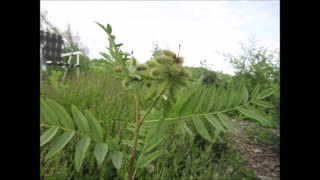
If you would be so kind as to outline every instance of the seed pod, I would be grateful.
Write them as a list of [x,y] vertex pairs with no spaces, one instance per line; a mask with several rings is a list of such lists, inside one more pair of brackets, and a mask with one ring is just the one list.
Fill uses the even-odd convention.
[[131,66],[136,66],[137,62],[135,58],[132,58],[131,61]]
[[137,73],[141,76],[142,79],[147,80],[152,80],[152,74],[150,72],[146,71],[141,71]]
[[182,69],[179,65],[173,64],[175,65],[170,66],[170,71],[171,75],[175,75],[179,74],[182,70]]
[[158,66],[152,70],[152,75],[155,76],[167,76],[168,74],[168,68],[165,66]]
[[181,65],[183,64],[184,60],[184,58],[183,57],[179,57],[174,59],[174,63]]
[[143,64],[139,64],[137,67],[137,71],[140,71],[148,69],[147,68],[147,66]]
[[166,56],[162,57],[157,57],[156,60],[159,64],[163,64],[164,65],[169,64],[173,64],[173,58]]
[[114,68],[113,66],[113,71],[116,72],[120,73],[121,71],[122,73],[122,66],[115,66]]
[[149,173],[152,173],[153,172],[155,168],[154,165],[150,164],[147,166],[147,168]]
[[184,68],[181,72],[181,75],[184,77],[191,78],[192,74],[191,73],[188,69]]
[[157,64],[154,60],[150,60],[146,62],[146,64],[147,66],[153,68],[151,67],[155,67]]
[[176,54],[171,51],[167,50],[163,50],[163,54],[166,56],[174,58],[176,57]]

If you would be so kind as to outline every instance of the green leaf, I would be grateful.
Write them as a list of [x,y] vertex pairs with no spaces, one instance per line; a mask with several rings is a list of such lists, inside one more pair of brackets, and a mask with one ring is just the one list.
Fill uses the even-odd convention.
[[238,133],[237,132],[237,131],[233,124],[226,115],[222,114],[223,113],[219,113],[217,114],[221,123],[229,130],[234,134]]
[[127,153],[123,152],[123,159],[128,162],[130,161],[130,157],[131,155]]
[[239,88],[237,92],[237,94],[234,99],[234,104],[235,106],[239,105],[242,101],[243,99],[243,95],[242,90],[243,82],[241,82]]
[[245,85],[246,84],[243,84],[241,90],[242,95],[243,99],[243,103],[246,103],[247,102],[249,98],[249,94],[247,89]]
[[125,76],[121,75],[112,74],[111,76],[117,79],[123,80],[124,78],[125,80]]
[[132,74],[134,74],[137,70],[137,68],[133,66],[127,66],[129,67],[125,67],[127,68],[129,73]]
[[193,104],[194,97],[196,93],[197,92],[195,92],[191,94],[185,102],[184,102],[179,111],[179,115],[185,115],[188,111],[189,113],[189,111]]
[[74,120],[79,130],[85,134],[88,134],[89,132],[89,126],[87,121],[83,114],[73,105],[72,106],[72,111]]
[[159,150],[142,157],[138,165],[136,166],[139,168],[143,168],[147,166],[154,160],[163,153],[162,152],[162,151]]
[[271,107],[269,108],[274,107],[272,104],[264,101],[256,100],[252,100],[253,103],[259,106],[266,107]]
[[101,165],[103,162],[108,151],[108,145],[104,143],[97,143],[95,146],[94,150],[94,154],[97,160],[98,166],[102,166]]
[[148,139],[148,140],[145,145],[144,149],[144,153],[148,153],[149,152],[163,141],[166,137],[167,136],[163,136],[159,138],[155,137]]
[[[139,134],[141,136],[146,136],[146,131],[144,129],[140,129]],[[128,130],[134,133],[135,133],[135,126],[133,127],[127,127]]]
[[270,124],[269,120],[260,115],[255,112],[251,110],[239,107],[236,108],[243,114],[246,115],[246,116],[258,121],[264,125],[270,125]]
[[77,172],[79,172],[83,162],[83,160],[85,156],[87,150],[90,144],[91,139],[88,137],[83,137],[81,140],[80,139],[76,145],[75,152],[75,167]]
[[107,29],[101,24],[97,22],[94,23],[98,24],[102,29],[104,29],[105,32],[107,32]]
[[203,123],[201,118],[197,116],[192,116],[193,123],[195,126],[200,135],[204,138],[211,142],[211,139],[209,134],[204,124]]
[[130,73],[127,75],[133,78],[137,78],[135,79],[141,80],[141,76],[140,75],[135,73],[133,74]]
[[193,133],[187,125],[188,124],[184,123],[184,128],[185,128],[187,133],[191,136],[195,136],[194,135]]
[[[133,148],[133,144],[132,140],[124,139],[122,140],[122,144],[127,145],[131,148]],[[140,144],[141,142],[141,140],[138,140],[138,142],[136,148],[137,151],[141,151],[142,149],[142,145]]]
[[59,128],[57,127],[51,127],[51,128],[47,130],[41,135],[40,140],[40,147],[42,146],[51,140],[55,135],[58,132]]
[[116,44],[116,47],[120,47],[124,44],[122,43],[118,44]]
[[41,98],[40,101],[41,109],[40,107],[40,112],[44,120],[48,123],[52,125],[60,126],[59,125],[59,120],[56,114],[50,106]]
[[107,136],[107,140],[106,141],[108,145],[108,149],[113,152],[114,151],[119,151],[120,148],[119,143],[119,137],[117,136],[113,138],[111,136]]
[[54,143],[50,149],[49,150],[45,157],[45,161],[46,161],[58,152],[63,148],[65,147],[65,146],[71,139],[74,136],[75,132],[76,131],[68,131],[61,135],[56,138]]
[[210,112],[210,109],[211,111],[215,103],[216,88],[216,86],[214,85],[211,92],[208,96],[208,102],[204,104],[207,104],[207,106],[205,110],[205,112]]
[[207,97],[205,95],[206,89],[204,88],[202,88],[198,97],[198,100],[196,105],[195,105],[193,113],[198,113],[200,111],[202,106],[205,101],[205,100]]
[[93,137],[94,139],[98,139],[97,140],[102,142],[103,140],[103,130],[100,124],[96,119],[90,112],[90,111],[87,110],[85,111],[87,119],[89,123]]
[[102,56],[107,60],[111,60],[112,59],[111,56],[103,52],[100,52],[101,57]]
[[225,132],[225,130],[221,124],[215,116],[211,114],[206,114],[205,116],[206,118],[209,122],[210,123],[217,129],[221,131]]
[[226,92],[223,88],[223,92],[222,90],[219,98],[219,101],[220,105],[219,106],[219,110],[221,110],[225,108],[226,108],[226,101],[227,103],[226,98]]
[[223,84],[222,83],[218,89],[217,94],[215,98],[215,103],[214,110],[217,111],[221,110],[221,109],[223,106],[225,102],[224,101],[224,95],[225,97],[224,92]]
[[153,126],[156,128],[153,128],[154,135],[157,141],[159,140],[159,136],[163,130],[167,125],[168,121],[164,121],[166,120],[162,117],[163,118],[160,118],[158,122],[157,121],[156,126]]
[[178,123],[177,121],[179,127],[182,131],[183,133],[187,132],[190,136],[193,136],[193,133],[192,132],[188,127],[184,119],[178,119]]
[[109,35],[112,33],[112,29],[110,25],[111,24],[107,24],[106,31]]
[[[202,100],[203,102],[199,104],[200,108],[199,107],[200,112],[204,112],[204,110],[206,110],[208,105],[208,101],[211,94],[212,88],[210,87],[206,87],[205,86],[204,91],[201,95],[200,97],[203,97],[204,95],[204,100]],[[200,102],[200,99],[199,100]]]
[[253,99],[254,97],[255,99],[260,89],[260,85],[258,84],[254,89],[252,95]]
[[123,156],[122,152],[118,151],[116,151],[112,153],[111,156],[113,164],[118,171],[121,167],[122,160]]
[[233,97],[234,92],[233,85],[233,81],[231,81],[228,86],[227,88],[226,99],[227,103],[226,101],[226,107],[228,108],[232,106],[234,99],[234,95]]
[[278,88],[279,87],[272,87],[268,89],[263,91],[262,92],[258,94],[258,99],[263,99],[273,94]]
[[67,128],[74,130],[75,129],[73,121],[69,114],[61,105],[50,99],[47,100],[47,101],[50,106],[56,113],[59,118],[61,123]]
[[169,117],[172,111],[172,105],[170,101],[168,100],[167,100],[164,105],[163,108],[163,117],[165,118]]

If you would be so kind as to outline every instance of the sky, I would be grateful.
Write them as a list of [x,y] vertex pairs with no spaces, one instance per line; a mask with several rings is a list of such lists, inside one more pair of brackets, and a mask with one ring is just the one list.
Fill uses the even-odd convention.
[[94,22],[98,22],[104,25],[108,23],[112,26],[113,33],[116,37],[116,43],[123,43],[122,49],[126,52],[134,51],[134,56],[140,63],[150,59],[153,46],[153,42],[158,42],[161,48],[168,48],[177,53],[179,45],[181,43],[180,55],[184,57],[185,61],[184,65],[189,66],[199,67],[201,61],[205,60],[210,68],[217,71],[223,71],[223,73],[234,74],[234,70],[221,54],[222,52],[229,53],[236,55],[242,52],[239,42],[248,42],[249,38],[254,37],[258,44],[272,48],[279,48],[280,30],[280,5],[279,1],[167,1],[52,1],[41,0],[41,11],[46,10],[49,21],[62,30],[69,24],[74,32],[78,32],[82,43],[89,48],[89,58],[100,58],[100,52],[106,52],[108,44],[107,34]]

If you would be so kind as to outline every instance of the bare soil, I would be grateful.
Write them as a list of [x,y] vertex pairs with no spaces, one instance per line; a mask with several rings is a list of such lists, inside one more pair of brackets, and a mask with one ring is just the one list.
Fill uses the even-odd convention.
[[[274,145],[270,144],[266,144],[257,142],[253,142],[248,136],[246,129],[250,129],[257,128],[257,125],[253,123],[248,121],[238,120],[232,120],[235,126],[237,127],[238,131],[237,135],[229,135],[235,142],[235,147],[239,150],[241,157],[243,160],[242,166],[253,170],[256,174],[259,179],[264,180],[280,180],[280,156],[277,152]],[[267,129],[272,133],[280,137],[279,130],[273,129]]]

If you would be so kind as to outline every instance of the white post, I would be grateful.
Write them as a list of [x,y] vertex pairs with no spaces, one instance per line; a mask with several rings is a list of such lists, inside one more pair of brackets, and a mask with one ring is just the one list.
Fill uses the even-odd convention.
[[79,55],[78,53],[77,56],[77,78],[79,79],[80,68],[79,70],[80,67],[79,56]]
[[[63,57],[69,56],[68,63],[68,64],[72,64],[71,63],[72,56],[77,55],[77,64],[75,65],[77,69],[77,77],[79,80],[80,70],[80,61],[79,57],[82,53],[79,51],[75,52],[67,53],[62,54],[62,58]],[[67,73],[68,68],[67,67],[65,72],[64,79]]]
[[69,57],[68,62],[69,65],[71,63],[72,55],[72,53]]
[[68,68],[69,67],[64,67],[65,73],[64,71],[63,80],[64,81],[67,74]]

